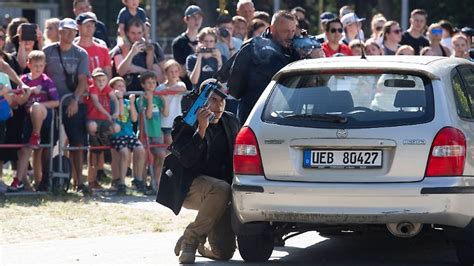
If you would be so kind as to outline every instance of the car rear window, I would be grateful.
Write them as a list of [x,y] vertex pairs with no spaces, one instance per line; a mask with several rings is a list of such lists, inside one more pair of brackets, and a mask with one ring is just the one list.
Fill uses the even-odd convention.
[[430,122],[433,118],[434,113],[433,94],[431,84],[428,78],[413,74],[388,73],[374,74],[361,74],[347,73],[327,74],[302,73],[298,74],[288,74],[281,77],[272,91],[271,95],[267,101],[262,118],[266,122],[295,126],[325,128],[365,128],[410,125]]

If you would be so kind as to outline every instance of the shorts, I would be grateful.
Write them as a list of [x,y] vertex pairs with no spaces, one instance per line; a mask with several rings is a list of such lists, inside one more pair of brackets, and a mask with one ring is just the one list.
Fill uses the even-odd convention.
[[[44,121],[43,122],[40,133],[41,137],[40,145],[41,144],[49,144],[50,142],[51,126],[55,127],[52,124],[52,114],[53,110],[49,109],[47,109],[47,115]],[[25,117],[23,130],[22,135],[22,143],[28,143],[32,133],[32,122],[29,116],[27,114],[27,117]],[[58,135],[56,130],[54,130],[53,143],[57,143]]]
[[97,120],[91,119],[86,121],[88,125],[91,122],[95,122],[97,125],[97,132],[100,133],[105,133],[110,132],[111,127],[112,129],[113,124],[111,121],[105,120]]
[[[24,121],[26,116],[26,112],[25,108],[18,108],[13,110],[13,116],[5,122],[6,126],[4,144],[21,144],[22,141],[21,136],[22,134]],[[17,152],[20,148],[0,148],[0,161],[17,161],[18,157],[17,156]]]
[[85,104],[78,104],[78,112],[74,115],[72,117],[68,117],[66,112],[67,110],[67,105],[62,106],[63,114],[62,120],[67,137],[71,146],[83,146],[87,145],[87,140],[86,119],[87,109]]
[[164,135],[171,135],[172,129],[173,128],[161,128],[162,131]]
[[[164,144],[164,140],[163,136],[159,136],[161,137],[149,137],[149,143],[152,144]],[[165,147],[151,147],[150,150],[152,154],[158,154],[163,152],[167,150],[166,149]]]
[[127,148],[131,150],[132,151],[136,148],[142,146],[141,142],[139,141],[137,137],[132,135],[133,136],[123,136],[115,137],[111,139],[111,145],[118,151],[122,150],[123,148]]
[[1,100],[0,98],[0,122],[3,122],[7,120],[11,117],[12,113],[12,112],[11,108],[7,100],[2,98]]
[[0,122],[0,144],[3,144],[5,140],[6,127],[6,123],[4,122]]

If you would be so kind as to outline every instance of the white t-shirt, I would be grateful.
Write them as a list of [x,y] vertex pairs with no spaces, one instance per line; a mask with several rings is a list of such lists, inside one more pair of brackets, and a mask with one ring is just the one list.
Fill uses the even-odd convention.
[[0,84],[3,85],[3,86],[8,88],[8,90],[12,90],[9,77],[6,73],[0,72]]
[[[166,117],[162,116],[161,119],[161,127],[164,128],[172,128],[173,123],[174,119],[182,113],[181,103],[182,97],[183,99],[183,94],[179,93],[180,94],[170,95],[165,96],[168,97],[169,115]],[[157,89],[159,91],[164,90],[166,89],[166,85],[164,84],[160,84]],[[184,82],[179,82],[175,84],[181,86],[183,87],[187,87],[186,86]]]

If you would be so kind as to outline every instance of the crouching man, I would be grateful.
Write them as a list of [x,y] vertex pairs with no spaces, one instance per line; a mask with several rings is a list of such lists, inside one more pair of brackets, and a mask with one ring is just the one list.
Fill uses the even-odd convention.
[[[239,129],[239,122],[233,114],[225,111],[225,94],[213,93],[209,96],[207,107],[199,109],[195,128],[182,129],[184,123],[181,116],[175,119],[172,133],[174,144],[180,147],[178,157],[176,152],[169,155],[165,160],[157,202],[171,208],[177,215],[182,207],[199,211],[194,221],[188,225],[175,247],[175,253],[179,258],[179,263],[194,263],[196,250],[205,257],[217,260],[227,260],[231,259],[236,248],[235,236],[232,230],[230,221],[231,205],[231,184],[233,176],[233,151],[235,139]],[[215,82],[211,79],[203,82],[200,88],[202,90],[210,82]]]

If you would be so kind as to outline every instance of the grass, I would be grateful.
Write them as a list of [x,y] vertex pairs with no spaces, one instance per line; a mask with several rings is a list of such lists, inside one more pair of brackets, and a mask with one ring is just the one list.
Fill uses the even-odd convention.
[[[0,197],[0,242],[4,244],[24,243],[24,242],[96,237],[98,236],[161,232],[168,231],[181,231],[195,218],[196,212],[183,210],[179,216],[175,216],[171,211],[155,203],[153,195],[148,197],[129,189],[126,196],[115,196],[109,192],[100,192],[90,197],[85,197],[81,194],[73,192],[70,188],[69,193],[56,196],[49,194],[26,196],[15,195]],[[13,170],[3,169],[3,181],[9,185],[13,179]],[[108,177],[112,176],[110,166],[106,164],[105,171]],[[110,178],[101,184],[106,188],[110,186]],[[126,185],[130,187],[131,178],[126,178]],[[83,175],[87,177],[87,168],[84,166]]]
[[[147,197],[138,198],[129,196],[125,197],[106,198],[96,197],[85,198],[75,192],[60,196],[45,195],[31,196],[14,196],[4,197],[0,199],[1,214],[0,218],[1,230],[1,243],[8,244],[35,241],[55,240],[73,238],[84,238],[111,235],[182,230],[194,218],[195,212],[185,211],[177,217],[170,211],[163,208],[153,202],[153,198]],[[138,205],[146,205],[145,208]]]

